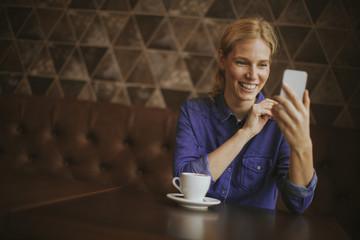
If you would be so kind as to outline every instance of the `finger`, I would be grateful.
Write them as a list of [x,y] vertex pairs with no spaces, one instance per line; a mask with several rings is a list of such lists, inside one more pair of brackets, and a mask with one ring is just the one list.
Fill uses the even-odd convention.
[[272,116],[266,115],[264,115],[260,118],[265,122],[267,122],[270,118]]
[[294,124],[293,120],[292,119],[288,114],[286,110],[279,106],[275,106],[272,111],[276,122],[277,122],[282,132],[288,131],[293,128]]
[[274,99],[284,108],[281,110],[285,110],[284,115],[285,113],[289,115],[290,115],[293,120],[294,118],[294,120],[298,118],[297,114],[298,110],[295,108],[294,104],[285,98],[280,96],[274,96]]
[[272,105],[270,106],[274,105],[277,105],[278,104],[275,100],[268,98],[265,99],[258,104]]
[[275,120],[279,126],[282,131],[283,131],[288,128],[286,127],[288,126],[291,119],[289,119],[289,118],[285,112],[285,110],[279,106],[277,106],[272,109],[273,115],[275,119]]
[[303,103],[304,105],[306,110],[309,111],[310,109],[310,100],[309,91],[306,89],[303,96]]
[[266,99],[264,100],[258,104],[259,107],[263,107],[263,108],[271,110],[273,107],[274,106],[278,104],[279,103],[272,99]]
[[254,105],[253,107],[254,113],[258,116],[262,117],[263,115],[267,115],[271,117],[272,117],[272,111],[273,106],[277,104],[275,101],[272,100],[267,102],[263,102],[260,104]]
[[268,118],[273,117],[273,113],[272,113],[271,109],[265,109],[260,113],[261,114],[257,116],[260,116],[262,118],[265,116],[270,117]]
[[284,83],[283,82],[282,87],[283,89],[288,96],[290,100],[294,105],[297,109],[301,108],[301,101],[297,95],[295,93],[293,89]]

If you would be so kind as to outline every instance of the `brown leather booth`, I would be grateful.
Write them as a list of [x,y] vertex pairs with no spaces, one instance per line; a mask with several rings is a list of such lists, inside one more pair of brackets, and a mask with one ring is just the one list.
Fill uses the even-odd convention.
[[[115,186],[135,188],[139,190],[159,192],[163,194],[176,191],[172,186],[172,164],[177,116],[177,110],[151,108],[85,101],[35,96],[0,95],[0,174],[8,176],[6,182],[0,183],[1,196],[0,201],[1,224],[4,220],[7,211],[19,203],[19,198],[25,198],[20,204],[34,204],[38,201],[50,200],[73,194],[80,194],[91,189],[105,189]],[[312,126],[311,131],[314,147],[314,161],[319,180],[313,203],[306,213],[314,213],[336,218],[353,237],[360,237],[360,233],[356,223],[360,213],[360,176],[358,172],[360,168],[360,131],[320,126]],[[63,180],[61,184],[53,184],[55,179]],[[278,209],[284,207],[279,200]],[[40,186],[45,181],[49,183],[45,186]],[[18,180],[23,176],[24,181]]]

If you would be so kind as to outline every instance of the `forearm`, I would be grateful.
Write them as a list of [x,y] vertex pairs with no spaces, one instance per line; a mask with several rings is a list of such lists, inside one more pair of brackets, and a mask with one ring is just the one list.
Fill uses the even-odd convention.
[[244,129],[239,129],[234,135],[218,148],[209,154],[209,167],[213,180],[217,180],[233,160],[237,156],[244,146],[252,137],[251,133]]
[[302,186],[307,186],[313,177],[314,174],[312,143],[310,139],[307,144],[299,147],[290,147],[289,171],[289,178],[291,182],[297,185]]

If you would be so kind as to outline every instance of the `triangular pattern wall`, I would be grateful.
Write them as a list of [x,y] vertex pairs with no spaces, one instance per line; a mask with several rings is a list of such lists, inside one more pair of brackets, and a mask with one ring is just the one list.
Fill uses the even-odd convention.
[[280,49],[272,65],[271,74],[263,93],[270,97],[279,92],[282,73],[285,68],[294,68],[307,71],[309,75],[308,87],[312,98],[311,117],[312,123],[349,128],[360,128],[360,1],[354,0],[150,0],[0,0],[0,94],[14,93],[52,96],[168,108],[177,108],[188,98],[205,96],[211,88],[217,60],[217,46],[223,30],[231,22],[240,18],[259,15],[272,23],[275,27],[280,39]]

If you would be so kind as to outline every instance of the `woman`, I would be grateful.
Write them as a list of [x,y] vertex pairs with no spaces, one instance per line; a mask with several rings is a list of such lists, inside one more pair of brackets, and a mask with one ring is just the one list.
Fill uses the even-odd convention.
[[181,172],[195,172],[211,175],[212,181],[207,196],[219,199],[223,202],[274,209],[279,189],[285,204],[293,213],[302,213],[308,207],[312,200],[317,179],[313,166],[312,145],[309,128],[310,122],[310,103],[309,94],[306,90],[302,101],[296,97],[293,91],[285,85],[281,86],[290,97],[291,101],[276,95],[273,99],[264,98],[260,91],[264,86],[269,76],[271,56],[275,53],[277,46],[277,38],[271,25],[262,19],[258,18],[251,18],[236,21],[227,28],[222,37],[218,54],[218,67],[215,78],[215,83],[209,98],[199,98],[186,101],[180,110],[177,128],[176,146],[174,161],[174,176],[181,176]]

